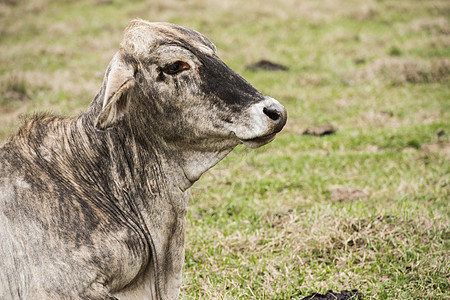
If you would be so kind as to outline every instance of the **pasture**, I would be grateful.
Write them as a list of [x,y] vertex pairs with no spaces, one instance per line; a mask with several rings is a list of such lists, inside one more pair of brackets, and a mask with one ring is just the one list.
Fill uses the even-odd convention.
[[[99,0],[92,1],[0,0],[0,141],[4,139],[19,126],[24,115],[39,111],[48,111],[60,114],[78,114],[85,110],[99,89],[108,63],[119,46],[123,30],[130,19],[138,17],[151,21],[167,21],[192,28],[208,36],[217,46],[219,55],[226,63],[264,93],[280,101],[288,109],[288,123],[272,144],[254,150],[239,146],[223,161],[203,176],[191,189],[186,240],[186,256],[180,299],[300,299],[314,292],[336,291],[357,289],[367,299],[448,299],[450,295],[450,30],[450,2],[446,0],[368,0],[306,0],[242,1],[238,0],[186,1],[164,0],[147,1]],[[263,59],[285,66],[288,70],[271,70],[247,68]],[[331,124],[336,131],[325,136],[304,135],[305,130]]]

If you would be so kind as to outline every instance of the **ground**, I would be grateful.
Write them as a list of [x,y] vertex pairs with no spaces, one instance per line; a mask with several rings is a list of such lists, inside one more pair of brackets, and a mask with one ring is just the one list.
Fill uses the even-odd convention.
[[[377,1],[331,0],[224,1],[174,0],[137,1],[101,0],[94,1],[0,0],[0,141],[19,127],[21,115],[38,111],[49,111],[62,114],[77,114],[85,109],[99,88],[108,62],[118,48],[123,30],[130,19],[137,17],[153,21],[168,21],[193,28],[207,35],[217,46],[219,55],[233,68],[263,92],[279,100],[288,110],[289,120],[283,131],[274,142],[255,151],[240,147],[203,177],[192,189],[187,220],[186,254],[181,299],[301,299],[314,293],[357,289],[365,299],[448,299],[450,295],[449,244],[450,144],[450,1],[382,0]],[[262,60],[287,68],[250,68]],[[305,131],[317,132],[328,126],[334,129],[329,135],[304,135]]]

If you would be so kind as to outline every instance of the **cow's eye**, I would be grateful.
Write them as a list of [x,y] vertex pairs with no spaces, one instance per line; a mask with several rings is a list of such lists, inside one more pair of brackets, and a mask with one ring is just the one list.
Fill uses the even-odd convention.
[[167,74],[172,75],[177,74],[185,70],[186,70],[190,69],[190,65],[188,63],[181,61],[177,61],[175,62],[170,64],[163,68],[163,72]]

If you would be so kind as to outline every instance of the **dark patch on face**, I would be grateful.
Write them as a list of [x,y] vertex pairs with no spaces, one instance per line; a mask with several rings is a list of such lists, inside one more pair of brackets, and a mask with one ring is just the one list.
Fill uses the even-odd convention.
[[199,68],[199,72],[202,80],[201,89],[208,95],[214,95],[216,99],[227,104],[225,105],[234,112],[239,112],[251,105],[264,99],[264,95],[257,90],[242,77],[231,69],[222,61],[216,57],[201,54],[197,57],[201,60],[202,64]]

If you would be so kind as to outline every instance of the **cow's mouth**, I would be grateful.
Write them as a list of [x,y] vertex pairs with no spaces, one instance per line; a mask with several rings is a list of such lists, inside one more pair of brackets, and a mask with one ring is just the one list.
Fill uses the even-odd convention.
[[240,140],[245,145],[250,148],[256,148],[264,145],[274,140],[276,133],[271,133],[273,134],[266,135],[264,136],[251,139]]

